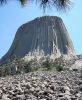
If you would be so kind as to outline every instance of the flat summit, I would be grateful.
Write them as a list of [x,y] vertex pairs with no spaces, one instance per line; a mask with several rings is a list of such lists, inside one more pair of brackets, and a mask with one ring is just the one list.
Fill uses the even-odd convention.
[[70,38],[67,30],[61,18],[56,16],[42,16],[44,17],[39,17],[27,23],[22,25],[17,31],[13,42],[8,52],[2,57],[1,62],[5,62],[5,61],[14,57],[14,56],[19,57],[23,57],[27,55],[30,56],[45,56],[49,55],[53,58],[60,57],[61,55],[74,56],[75,56],[75,52],[74,49],[73,44]]

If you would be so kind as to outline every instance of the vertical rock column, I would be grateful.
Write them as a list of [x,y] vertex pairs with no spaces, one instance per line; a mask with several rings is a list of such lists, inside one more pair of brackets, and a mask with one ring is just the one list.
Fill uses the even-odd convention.
[[53,53],[54,57],[58,57],[60,55],[67,55],[67,56],[71,55],[75,56],[75,53],[73,45],[66,28],[61,18],[54,16],[42,16],[44,17],[37,18],[27,23],[22,25],[18,30],[16,34],[13,42],[8,52],[2,57],[1,62],[4,62],[8,60],[9,59],[13,58],[14,56],[19,57],[23,57],[27,54],[31,54],[31,56],[38,56],[36,55],[41,56],[43,53],[44,55],[45,56],[50,55],[50,57]]

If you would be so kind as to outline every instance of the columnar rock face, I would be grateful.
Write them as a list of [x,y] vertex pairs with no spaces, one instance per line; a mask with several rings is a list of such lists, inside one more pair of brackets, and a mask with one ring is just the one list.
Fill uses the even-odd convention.
[[54,16],[43,16],[45,17],[41,17],[34,19],[34,20],[22,25],[18,30],[16,34],[13,42],[9,50],[5,56],[1,59],[1,62],[3,62],[7,60],[8,59],[12,58],[14,56],[20,57],[24,57],[26,54],[30,56],[40,56],[44,55],[42,56],[51,55],[49,56],[53,55],[53,57],[57,57],[63,55],[73,55],[74,57],[75,53],[74,48],[72,42],[70,38],[63,22],[61,18]]

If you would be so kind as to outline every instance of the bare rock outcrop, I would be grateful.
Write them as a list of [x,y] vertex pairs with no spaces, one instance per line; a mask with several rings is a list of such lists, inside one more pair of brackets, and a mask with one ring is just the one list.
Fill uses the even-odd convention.
[[24,57],[25,55],[34,56],[45,56],[49,55],[53,58],[59,57],[59,56],[63,55],[72,56],[70,55],[75,56],[75,53],[73,45],[66,28],[61,18],[54,16],[46,16],[42,17],[39,17],[35,19],[34,20],[22,25],[18,30],[16,34],[13,42],[9,50],[6,54],[6,55],[2,57],[1,62],[5,62],[5,61],[14,57],[15,56],[20,57]]

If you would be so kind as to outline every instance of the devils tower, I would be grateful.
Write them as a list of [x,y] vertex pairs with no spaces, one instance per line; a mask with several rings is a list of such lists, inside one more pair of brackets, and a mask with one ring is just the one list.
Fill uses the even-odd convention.
[[44,17],[39,17],[25,24],[24,24],[18,29],[13,42],[8,52],[2,57],[1,62],[4,62],[9,59],[13,58],[13,56],[20,57],[24,57],[26,55],[33,56],[37,56],[37,55],[39,56],[44,55],[42,56],[51,55],[49,56],[53,55],[53,57],[57,57],[63,55],[73,55],[74,57],[75,53],[74,48],[72,42],[70,38],[67,30],[61,18],[56,16],[42,16]]

